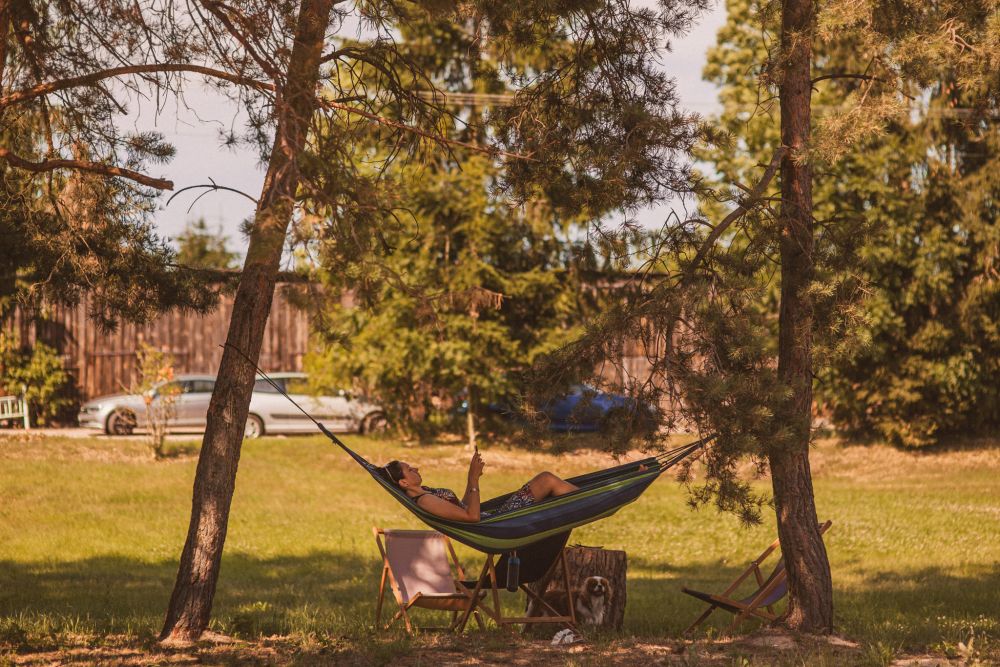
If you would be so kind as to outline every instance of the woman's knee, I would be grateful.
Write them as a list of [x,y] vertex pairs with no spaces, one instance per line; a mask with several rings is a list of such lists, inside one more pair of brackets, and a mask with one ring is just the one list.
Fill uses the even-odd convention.
[[536,497],[544,496],[546,492],[550,490],[553,484],[553,480],[557,479],[552,473],[545,471],[535,475],[528,483],[529,488]]
[[538,486],[546,488],[549,488],[560,481],[560,478],[548,471],[544,471],[537,474],[531,481],[532,486]]

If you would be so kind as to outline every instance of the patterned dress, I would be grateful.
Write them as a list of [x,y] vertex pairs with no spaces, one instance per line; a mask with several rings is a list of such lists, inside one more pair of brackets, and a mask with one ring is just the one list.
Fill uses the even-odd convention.
[[[527,483],[518,490],[512,494],[507,499],[500,507],[494,510],[481,512],[481,519],[501,514],[532,505],[536,501]],[[452,490],[445,488],[438,488],[422,486],[421,488],[428,494],[434,495],[460,507],[466,510],[466,506]]]

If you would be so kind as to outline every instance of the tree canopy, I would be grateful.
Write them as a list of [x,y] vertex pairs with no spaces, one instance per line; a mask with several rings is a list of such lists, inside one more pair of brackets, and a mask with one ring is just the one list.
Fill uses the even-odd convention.
[[228,246],[229,238],[222,233],[221,228],[215,230],[211,229],[202,217],[193,222],[189,221],[182,232],[176,237],[175,242],[177,246],[177,263],[185,267],[200,269],[210,269],[231,270],[237,268],[240,254],[230,250]]
[[[376,178],[389,185],[403,208],[391,224],[383,225],[382,240],[391,252],[347,257],[337,253],[336,239],[324,238],[309,219],[299,228],[326,287],[320,331],[328,345],[306,359],[313,378],[332,387],[357,384],[389,409],[394,423],[419,432],[441,426],[450,410],[462,394],[473,413],[488,403],[511,402],[521,390],[516,376],[542,354],[566,344],[581,332],[582,322],[596,300],[595,292],[581,285],[581,270],[594,265],[596,253],[586,239],[586,217],[561,213],[544,192],[521,206],[512,201],[503,187],[505,171],[494,157],[458,144],[446,153],[418,161],[398,160],[378,169]],[[479,46],[474,21],[456,24],[438,19],[408,25],[398,50],[417,64],[440,92],[449,113],[457,119],[446,134],[450,139],[483,149],[488,146],[480,128],[487,125],[489,109],[512,103],[515,91],[499,74],[501,52]],[[542,66],[546,56],[534,52],[507,55],[507,78],[524,77],[528,68]],[[372,155],[382,156],[377,136],[354,149],[355,169],[363,173]],[[340,125],[330,125],[324,130],[335,135],[343,130]]]
[[[942,435],[980,431],[997,423],[996,332],[982,323],[992,321],[998,305],[996,283],[991,274],[998,231],[996,166],[998,134],[995,113],[974,88],[959,86],[960,63],[954,63],[907,84],[908,105],[886,119],[884,130],[861,137],[856,151],[838,151],[815,176],[816,219],[819,226],[816,302],[819,308],[817,382],[821,405],[839,427],[856,436],[879,436],[909,446],[932,444]],[[762,100],[758,83],[745,75],[767,57],[765,16],[752,12],[750,2],[730,1],[728,20],[709,55],[705,77],[719,85],[723,112],[719,120],[733,138],[732,144],[702,153],[717,171],[719,183],[744,182],[753,176],[753,165],[768,160],[780,142],[773,121],[775,110]],[[853,72],[863,67],[863,44],[855,32],[821,41],[817,58],[825,72]],[[868,84],[863,78],[849,77],[818,83],[814,101],[821,117],[819,133],[827,131],[823,119],[839,113],[842,101]],[[760,306],[767,309],[775,295],[765,291]],[[732,241],[745,248],[752,233]]]

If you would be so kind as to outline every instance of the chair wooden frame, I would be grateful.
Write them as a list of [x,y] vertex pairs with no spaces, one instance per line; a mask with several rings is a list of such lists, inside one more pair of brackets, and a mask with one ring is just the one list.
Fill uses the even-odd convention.
[[[442,540],[446,546],[455,585],[455,592],[451,594],[426,595],[418,591],[409,601],[405,599],[389,560],[387,548],[382,542],[386,532],[383,528],[373,527],[373,531],[383,563],[376,607],[375,622],[377,626],[381,624],[382,608],[388,583],[399,608],[395,615],[384,625],[383,629],[389,629],[397,620],[403,620],[407,633],[412,634],[415,629],[441,631],[449,632],[464,629],[470,614],[474,615],[479,627],[483,627],[482,619],[476,608],[476,595],[482,598],[485,594],[473,593],[460,582],[466,577],[449,537],[434,531],[407,531],[426,533],[427,538],[433,536]],[[409,613],[414,608],[420,608],[452,612],[450,625],[439,627],[418,627],[413,623]],[[464,614],[460,620],[458,614]]]
[[[470,616],[474,611],[481,610],[500,627],[517,624],[529,625],[558,623],[568,626],[579,634],[575,613],[575,602],[571,583],[571,577],[568,563],[565,557],[565,549],[561,549],[558,557],[562,567],[565,588],[567,592],[569,615],[562,615],[524,582],[518,587],[527,594],[528,598],[540,604],[551,616],[531,617],[527,616],[509,617],[503,615],[499,593],[501,586],[498,582],[493,554],[488,554],[475,587],[470,591],[476,604],[464,613],[459,625],[460,632],[464,629]],[[482,603],[488,590],[492,604],[488,606]]]
[[[682,634],[687,635],[700,625],[718,608],[733,613],[735,617],[729,628],[729,632],[735,631],[744,620],[752,617],[771,624],[778,619],[773,604],[779,600],[774,600],[769,604],[763,605],[781,586],[787,585],[787,573],[784,569],[783,561],[779,560],[772,573],[766,580],[761,572],[760,566],[771,554],[780,550],[780,540],[775,539],[720,595],[708,594],[683,587],[681,591],[703,600],[711,600],[708,607]],[[732,597],[735,592],[752,573],[759,588],[748,602]],[[828,520],[819,527],[821,536],[831,527],[832,521]]]

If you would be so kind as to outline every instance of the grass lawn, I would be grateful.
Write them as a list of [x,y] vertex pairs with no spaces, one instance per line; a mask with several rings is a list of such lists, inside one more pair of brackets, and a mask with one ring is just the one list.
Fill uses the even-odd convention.
[[[56,648],[69,642],[99,644],[113,638],[149,643],[160,628],[186,530],[196,460],[192,444],[180,446],[180,455],[158,463],[149,459],[141,441],[98,437],[85,439],[0,437],[0,656]],[[973,657],[997,659],[1000,642],[1000,452],[996,446],[926,454],[900,452],[883,446],[845,446],[823,439],[814,449],[813,466],[819,515],[835,522],[826,540],[833,570],[837,632],[860,643],[859,661],[886,665],[899,654],[963,655],[971,637]],[[249,640],[275,635],[366,647],[365,658],[376,664],[414,650],[407,639],[374,640],[373,613],[380,565],[370,527],[421,527],[347,457],[320,437],[262,439],[244,444],[214,614],[216,630]],[[706,508],[693,513],[685,504],[685,490],[666,478],[612,518],[576,530],[570,541],[628,551],[628,604],[624,635],[631,642],[674,641],[702,607],[679,591],[682,585],[705,590],[720,589],[774,537],[773,516],[754,529],[743,529],[735,518]],[[486,445],[482,450],[488,464],[482,484],[486,498],[512,488],[546,468],[567,476],[608,464],[607,457],[585,448],[558,455]],[[377,462],[397,458],[419,464],[427,484],[460,487],[468,457],[461,445],[405,446],[391,441],[351,437],[348,443]],[[459,554],[467,569],[478,570],[482,556],[461,547]],[[504,644],[506,635],[492,630],[478,640]]]

